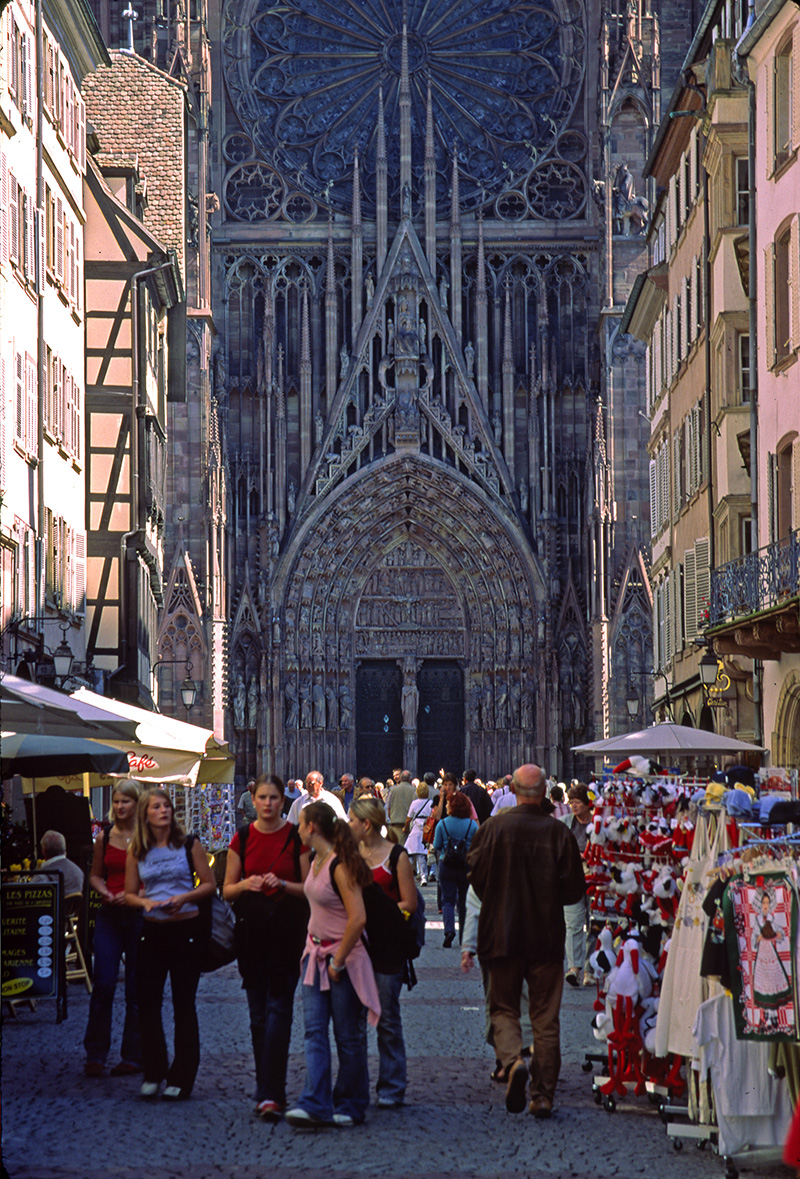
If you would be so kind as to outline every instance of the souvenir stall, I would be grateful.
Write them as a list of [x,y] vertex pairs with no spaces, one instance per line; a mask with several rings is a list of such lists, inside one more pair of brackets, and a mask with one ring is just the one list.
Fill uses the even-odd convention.
[[585,1071],[602,1066],[593,1080],[594,1099],[610,1112],[645,1095],[658,1104],[666,1130],[677,1150],[687,1137],[724,1155],[728,1179],[734,1179],[742,1159],[765,1162],[780,1159],[800,1087],[800,1020],[798,1016],[797,875],[800,817],[796,775],[762,769],[752,786],[733,778],[726,783],[653,772],[659,767],[634,756],[607,772],[599,785],[586,859],[593,922],[598,928],[597,948],[589,963],[598,983],[592,1031],[606,1051],[586,1054]]
[[236,831],[235,800],[235,787],[231,784],[199,784],[193,787],[178,787],[171,789],[176,815],[187,831],[198,835],[207,851],[213,854],[228,847]]

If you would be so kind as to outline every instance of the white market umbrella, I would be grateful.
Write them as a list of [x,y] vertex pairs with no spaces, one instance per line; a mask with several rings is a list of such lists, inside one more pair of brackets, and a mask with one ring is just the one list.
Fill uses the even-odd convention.
[[218,739],[211,730],[137,707],[128,703],[103,697],[82,688],[73,693],[73,698],[85,704],[101,704],[122,718],[135,722],[135,742],[110,742],[127,753],[130,768],[128,777],[143,782],[173,782],[192,785],[208,782],[233,783],[235,762],[226,743]]
[[103,701],[100,705],[77,700],[67,693],[40,685],[21,677],[6,673],[0,677],[0,719],[5,730],[21,734],[35,734],[99,740],[135,740],[136,722],[109,711],[105,697],[93,696],[94,701]]
[[764,748],[737,739],[670,722],[663,722],[644,729],[572,747],[573,752],[619,756],[668,754],[672,757],[712,756],[729,753],[764,753]]

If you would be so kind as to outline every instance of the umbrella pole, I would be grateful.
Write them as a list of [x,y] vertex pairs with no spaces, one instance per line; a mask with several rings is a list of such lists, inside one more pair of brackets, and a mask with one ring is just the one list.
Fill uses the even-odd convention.
[[34,867],[38,859],[38,845],[37,828],[36,805],[36,778],[32,777],[31,781],[32,785],[32,815],[33,837],[34,842],[33,857]]

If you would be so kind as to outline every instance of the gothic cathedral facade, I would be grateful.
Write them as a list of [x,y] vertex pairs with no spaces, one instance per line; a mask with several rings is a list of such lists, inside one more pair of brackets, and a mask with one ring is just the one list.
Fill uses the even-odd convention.
[[147,2],[136,40],[165,70],[207,68],[212,111],[206,184],[221,206],[208,217],[215,355],[210,381],[211,493],[227,527],[218,553],[184,531],[174,550],[208,588],[216,576],[226,605],[225,702],[240,777],[265,768],[299,775],[316,765],[331,779],[346,770],[382,777],[398,764],[419,772],[472,765],[490,777],[531,759],[564,776],[578,769],[570,746],[628,725],[625,700],[636,687],[646,724],[652,665],[648,565],[649,519],[643,353],[617,330],[633,274],[641,267],[649,202],[640,175],[658,123],[660,94],[675,78],[691,32],[691,15],[675,0],[337,0],[201,0],[172,15],[175,42],[206,47],[176,62],[161,6]]

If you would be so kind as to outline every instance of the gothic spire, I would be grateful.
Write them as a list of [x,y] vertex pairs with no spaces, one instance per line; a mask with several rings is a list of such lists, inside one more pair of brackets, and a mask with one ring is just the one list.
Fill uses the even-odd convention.
[[436,277],[436,163],[434,141],[434,126],[431,87],[429,78],[427,88],[425,156],[424,164],[425,184],[425,242],[427,259],[432,273]]
[[352,275],[351,292],[351,308],[352,312],[351,333],[352,343],[354,348],[361,324],[362,314],[363,250],[363,232],[361,212],[360,175],[358,152],[356,148],[354,159],[353,179],[351,262]]
[[325,296],[326,354],[326,397],[328,407],[332,403],[336,390],[337,358],[338,353],[337,342],[337,316],[335,270],[332,215],[328,217],[327,266]]
[[451,287],[451,306],[450,317],[458,341],[462,344],[462,297],[461,292],[462,274],[461,223],[457,143],[453,143],[453,150],[450,223]]
[[401,211],[404,211],[411,197],[412,161],[411,126],[411,93],[409,75],[408,54],[407,19],[404,14],[402,32],[401,57],[401,67],[399,89],[400,134],[400,171]]
[[486,280],[483,223],[483,216],[481,211],[478,216],[477,286],[476,295],[476,331],[477,383],[479,395],[484,405],[488,408],[488,302]]
[[388,165],[386,147],[383,88],[379,87],[376,156],[376,279],[379,279],[386,258],[388,246],[388,228],[387,224],[388,210]]
[[502,378],[504,453],[510,469],[514,468],[515,418],[514,372],[511,306],[511,282],[508,276],[505,283],[505,303]]
[[301,327],[301,341],[299,370],[300,378],[300,427],[301,471],[306,471],[310,458],[312,427],[311,399],[312,379],[312,368],[310,342],[309,309],[308,285],[303,281],[302,288]]

